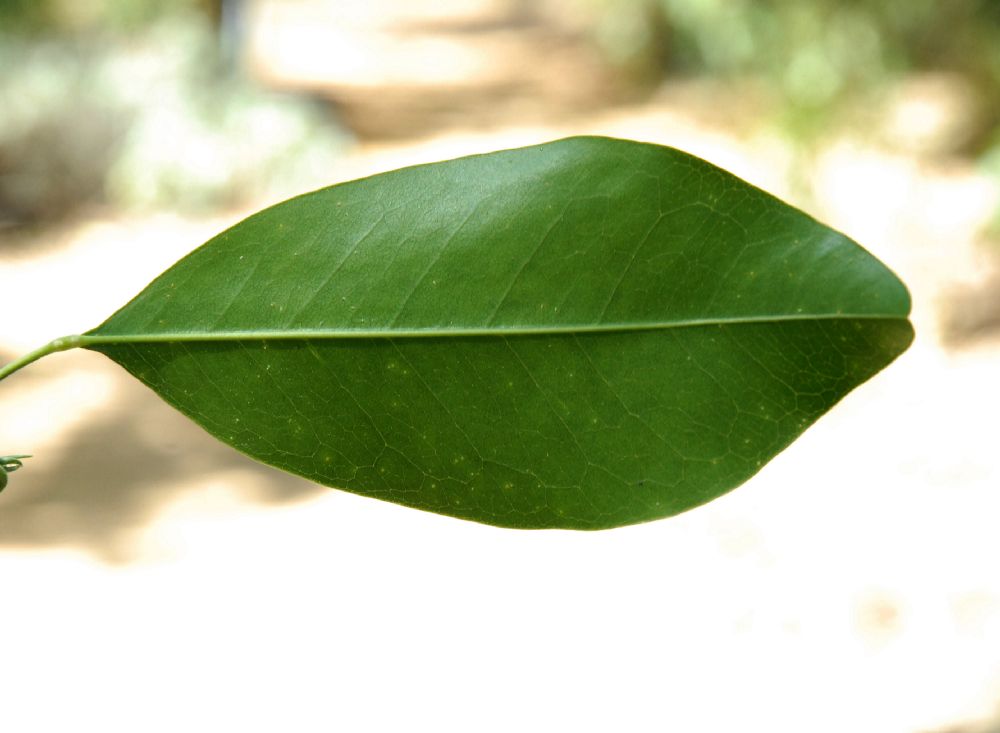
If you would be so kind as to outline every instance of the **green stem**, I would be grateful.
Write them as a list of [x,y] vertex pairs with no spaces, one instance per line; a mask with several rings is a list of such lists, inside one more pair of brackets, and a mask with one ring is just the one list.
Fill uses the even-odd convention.
[[0,380],[4,379],[22,368],[47,355],[58,352],[78,347],[84,342],[80,335],[73,335],[56,339],[49,343],[0,368]]

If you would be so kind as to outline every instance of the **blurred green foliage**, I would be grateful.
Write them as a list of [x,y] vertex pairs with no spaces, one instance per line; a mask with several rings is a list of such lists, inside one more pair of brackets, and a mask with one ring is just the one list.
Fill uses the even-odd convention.
[[198,9],[209,10],[218,3],[212,0],[0,0],[0,29],[8,33],[44,35],[62,35],[84,31],[121,32],[132,31],[165,16]]
[[108,204],[121,208],[206,209],[251,199],[280,198],[326,183],[346,138],[322,104],[301,97],[262,89],[227,66],[218,25],[218,4],[199,0],[0,0],[0,131],[0,227],[51,221],[70,215],[83,206]]
[[945,72],[960,75],[983,100],[986,112],[967,152],[980,152],[1000,122],[1000,3],[995,0],[724,0],[580,0],[596,10],[595,34],[608,56],[640,78],[656,81],[667,76],[700,75],[759,81],[778,96],[789,112],[822,120],[846,102],[875,100],[891,83],[916,72]]

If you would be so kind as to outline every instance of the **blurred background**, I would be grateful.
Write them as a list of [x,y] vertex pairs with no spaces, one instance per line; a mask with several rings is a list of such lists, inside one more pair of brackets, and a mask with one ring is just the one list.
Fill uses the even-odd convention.
[[0,0],[0,362],[100,322],[176,259],[253,211],[302,191],[402,166],[582,134],[606,134],[676,146],[716,163],[854,237],[901,275],[912,291],[917,342],[895,365],[855,392],[745,487],[703,508],[664,522],[595,534],[501,531],[354,497],[260,467],[208,437],[96,353],[54,355],[0,384],[0,453],[34,453],[0,498],[0,727],[6,730],[512,730],[828,730],[973,733],[1000,732],[1000,460],[997,456],[1000,364],[1000,3],[990,0],[154,0]]

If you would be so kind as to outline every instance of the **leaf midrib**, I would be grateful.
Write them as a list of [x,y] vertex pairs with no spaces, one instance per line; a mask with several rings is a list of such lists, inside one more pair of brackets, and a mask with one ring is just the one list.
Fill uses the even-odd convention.
[[694,319],[674,321],[550,326],[533,326],[472,328],[380,329],[376,330],[334,329],[226,330],[172,332],[140,334],[101,334],[99,328],[77,337],[79,347],[114,344],[265,340],[380,339],[428,338],[554,335],[592,333],[667,330],[683,328],[813,321],[844,320],[907,320],[908,316],[895,313],[828,313]]

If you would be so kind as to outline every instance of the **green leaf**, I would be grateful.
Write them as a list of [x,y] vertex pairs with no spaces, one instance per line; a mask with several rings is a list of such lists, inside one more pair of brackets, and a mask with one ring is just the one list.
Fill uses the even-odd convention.
[[302,195],[250,217],[178,262],[99,328],[80,338],[81,344],[106,354],[219,439],[259,460],[324,484],[422,509],[509,527],[607,528],[672,515],[715,498],[744,482],[843,396],[891,362],[912,340],[907,289],[888,269],[851,240],[703,160],[669,148],[612,139],[573,138],[548,144],[400,170]]
[[8,481],[8,475],[22,467],[23,464],[21,459],[30,458],[30,455],[13,455],[0,457],[0,493],[6,488]]

